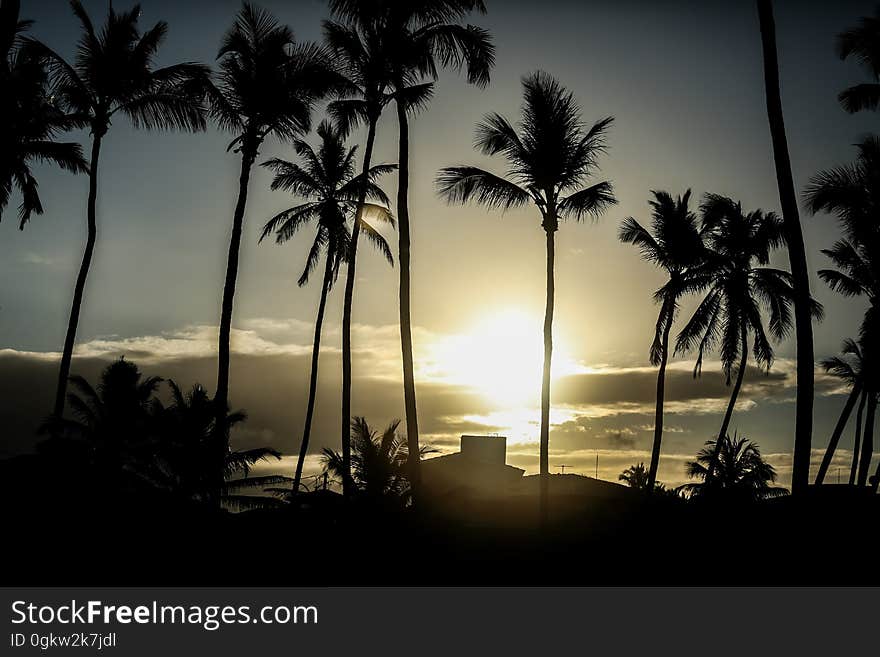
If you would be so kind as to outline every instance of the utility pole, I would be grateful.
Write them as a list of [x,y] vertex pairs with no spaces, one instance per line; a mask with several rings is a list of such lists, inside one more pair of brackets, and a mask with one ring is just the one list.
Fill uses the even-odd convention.
[[561,474],[564,475],[565,473],[565,468],[568,467],[566,464],[561,464],[557,467],[561,468]]
[[596,452],[595,473],[595,479],[598,479],[599,456],[599,451],[597,447]]

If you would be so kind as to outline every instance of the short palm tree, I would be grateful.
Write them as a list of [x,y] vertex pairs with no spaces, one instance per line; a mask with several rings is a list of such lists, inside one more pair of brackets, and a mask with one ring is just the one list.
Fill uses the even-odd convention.
[[[325,257],[325,266],[315,328],[308,399],[305,420],[293,485],[294,494],[298,491],[309,443],[316,393],[321,335],[327,296],[338,275],[340,267],[350,254],[353,230],[349,230],[348,221],[360,212],[359,223],[366,236],[393,265],[393,257],[389,245],[379,232],[362,217],[365,212],[393,226],[394,221],[387,207],[389,200],[375,181],[382,175],[394,170],[394,165],[379,165],[371,167],[365,176],[354,176],[356,147],[346,148],[343,131],[324,120],[317,129],[321,144],[317,152],[304,140],[294,141],[295,152],[304,160],[302,165],[278,159],[269,160],[263,165],[274,171],[273,190],[283,189],[307,200],[274,216],[264,225],[261,240],[274,232],[278,244],[289,241],[309,221],[317,221],[317,231],[298,285],[304,286],[317,266],[323,250]],[[360,202],[363,191],[372,203]]]
[[846,112],[853,113],[866,109],[875,110],[880,104],[880,51],[877,46],[880,41],[880,8],[876,8],[874,16],[861,17],[857,26],[849,29],[838,35],[836,45],[837,53],[842,60],[854,57],[870,77],[871,81],[850,87],[840,93],[838,99]]
[[650,490],[649,485],[649,472],[642,461],[640,464],[629,466],[618,476],[618,480],[624,482],[631,488],[639,490]]
[[[345,96],[330,103],[327,110],[345,132],[363,124],[368,126],[360,174],[364,177],[371,167],[378,122],[383,110],[394,99],[389,90],[390,76],[381,38],[372,25],[324,21],[325,42],[335,54],[348,84]],[[356,275],[357,252],[360,239],[361,221],[354,221],[347,261],[342,320],[342,370],[341,433],[342,455],[346,470],[350,471],[351,458],[350,439],[352,375],[351,330],[353,298]],[[367,188],[363,187],[358,194],[358,208],[363,208],[367,199]],[[343,477],[343,493],[347,498],[350,494],[350,477]]]
[[22,199],[19,208],[19,228],[23,228],[33,214],[42,214],[43,209],[38,190],[38,183],[31,168],[34,163],[48,161],[72,173],[85,173],[88,169],[79,144],[56,141],[59,134],[77,125],[77,121],[56,108],[50,100],[47,71],[39,56],[22,46],[24,33],[32,22],[19,19],[19,0],[4,1],[0,7],[0,86],[4,91],[0,106],[0,219],[8,203],[13,187],[18,187]]
[[[845,296],[866,298],[869,305],[860,327],[861,358],[867,363],[878,363],[877,339],[880,323],[880,227],[876,219],[880,210],[880,138],[872,135],[865,138],[858,145],[858,157],[854,163],[818,173],[811,180],[804,193],[807,206],[812,213],[827,212],[837,217],[845,235],[830,248],[822,251],[834,264],[834,269],[823,269],[818,272],[820,278],[833,290]],[[873,449],[873,427],[878,403],[877,392],[880,388],[876,366],[869,365],[863,369],[869,374],[865,383],[867,391],[867,414],[859,461],[857,486],[867,485],[870,462]]]
[[703,244],[697,216],[689,209],[690,189],[676,199],[664,191],[653,191],[654,200],[649,202],[652,208],[652,233],[631,217],[624,220],[619,231],[619,240],[638,246],[643,258],[665,270],[669,276],[668,282],[654,294],[654,298],[661,306],[650,351],[650,364],[660,367],[658,372],[653,446],[645,489],[652,491],[656,482],[662,440],[665,376],[669,353],[669,335],[679,308],[679,300],[684,291],[688,273],[702,263]]
[[825,371],[839,379],[849,387],[850,391],[840,416],[835,426],[815,480],[816,485],[821,485],[824,481],[840,439],[848,421],[850,415],[857,401],[861,400],[857,414],[856,443],[854,450],[854,460],[852,472],[854,477],[860,438],[861,420],[866,399],[865,382],[866,374],[862,357],[862,351],[856,340],[848,339],[843,342],[841,350],[841,355],[824,359],[821,363]]
[[390,84],[395,96],[399,129],[398,155],[399,177],[397,196],[398,236],[399,240],[398,265],[400,282],[399,305],[406,427],[410,461],[410,475],[414,488],[419,488],[419,438],[414,370],[411,316],[411,239],[409,201],[409,115],[426,105],[431,94],[430,80],[436,79],[439,69],[446,67],[458,69],[466,68],[468,81],[483,87],[488,84],[490,71],[494,64],[494,48],[489,33],[480,27],[461,24],[472,12],[486,13],[482,0],[330,0],[330,7],[334,14],[344,21],[378,35],[390,74]]
[[206,118],[201,96],[208,69],[201,64],[182,63],[160,68],[153,68],[157,53],[165,38],[168,27],[162,20],[142,34],[138,28],[140,7],[118,13],[110,6],[103,29],[96,29],[79,0],[71,0],[72,11],[80,21],[82,32],[73,64],[46,46],[35,41],[29,42],[29,48],[46,62],[52,81],[52,88],[58,107],[91,130],[91,153],[89,165],[89,190],[87,206],[87,240],[76,284],[59,372],[53,414],[59,417],[63,414],[65,396],[83,295],[95,245],[97,232],[96,211],[101,146],[114,118],[124,114],[136,128],[198,131],[206,128]]
[[[693,375],[700,375],[704,355],[718,347],[727,384],[731,382],[733,368],[737,366],[737,375],[717,439],[713,444],[717,450],[722,448],[748,363],[748,338],[751,333],[753,354],[758,365],[769,370],[775,357],[764,324],[762,310],[769,313],[768,326],[772,337],[780,341],[789,334],[793,326],[791,307],[793,297],[791,275],[787,272],[767,266],[772,251],[783,244],[782,221],[775,213],[758,210],[745,212],[740,203],[719,195],[708,194],[701,205],[703,234],[707,250],[704,264],[690,278],[685,289],[705,292],[705,296],[677,338],[676,353],[685,353],[697,347],[697,358]],[[714,465],[709,462],[707,476],[711,482]],[[814,314],[820,314],[819,306],[814,304]]]
[[[277,500],[272,496],[247,494],[254,489],[288,483],[290,478],[279,475],[250,476],[251,468],[259,462],[280,459],[280,453],[274,449],[262,447],[234,451],[223,445],[226,451],[220,473],[214,471],[212,455],[217,451],[214,446],[218,434],[227,435],[232,428],[248,419],[244,411],[228,411],[223,418],[224,426],[222,433],[214,430],[216,416],[214,403],[205,388],[197,383],[185,393],[173,380],[169,380],[173,402],[160,412],[161,425],[160,444],[156,455],[160,462],[158,485],[190,500],[218,504],[231,510],[242,510],[277,506]],[[218,479],[224,482],[216,489]]]
[[[412,493],[407,471],[408,454],[406,440],[401,438],[397,431],[400,421],[393,420],[380,435],[371,429],[363,417],[354,417],[351,423],[351,449],[352,453],[351,472],[347,472],[340,453],[328,449],[324,449],[323,460],[325,470],[335,478],[341,481],[343,477],[351,477],[350,487],[365,501],[373,503],[383,501],[406,502]],[[433,450],[423,447],[421,456]]]
[[611,182],[603,181],[584,187],[585,181],[597,172],[598,158],[606,149],[605,135],[612,118],[602,119],[587,129],[582,123],[580,108],[573,96],[548,74],[539,71],[523,79],[524,100],[519,131],[500,114],[491,114],[477,127],[476,148],[488,156],[502,155],[510,166],[505,178],[473,166],[457,166],[441,169],[436,182],[440,196],[452,203],[477,202],[490,208],[504,211],[533,203],[538,208],[546,238],[546,305],[544,321],[544,356],[541,401],[540,456],[540,517],[546,520],[549,473],[549,424],[553,318],[555,294],[555,236],[561,220],[580,221],[588,217],[597,218],[610,206],[616,203]]
[[156,411],[158,403],[155,395],[162,379],[158,377],[144,377],[136,364],[121,358],[102,370],[99,383],[94,387],[83,377],[75,375],[70,378],[72,389],[67,400],[74,419],[62,419],[56,415],[49,418],[61,431],[49,426],[55,436],[63,435],[84,447],[88,465],[105,478],[116,479],[126,473],[144,477],[149,477],[147,464],[155,452],[155,440],[158,428]]
[[716,441],[707,441],[706,446],[698,452],[696,460],[686,463],[687,477],[703,481],[683,485],[680,489],[696,497],[704,497],[720,494],[747,499],[755,501],[785,495],[789,492],[785,489],[771,485],[778,479],[775,468],[764,460],[757,445],[743,438],[725,436],[719,440],[721,446],[716,446]]
[[211,113],[220,128],[236,134],[228,148],[241,155],[238,195],[234,211],[219,325],[218,374],[215,400],[219,417],[228,406],[231,323],[241,240],[251,170],[263,141],[271,135],[288,142],[308,132],[313,106],[332,91],[340,83],[328,53],[312,43],[296,43],[291,28],[281,24],[269,13],[245,2],[234,23],[224,37],[218,54],[219,68],[213,84],[207,86]]

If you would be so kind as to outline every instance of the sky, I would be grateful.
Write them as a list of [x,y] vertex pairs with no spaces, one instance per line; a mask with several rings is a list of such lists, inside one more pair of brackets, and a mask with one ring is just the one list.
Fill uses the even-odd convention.
[[[501,173],[504,166],[473,151],[474,125],[489,111],[518,119],[522,76],[539,69],[550,72],[577,96],[586,124],[610,115],[615,117],[596,179],[612,180],[619,203],[594,223],[565,223],[557,234],[555,351],[550,466],[592,475],[599,454],[599,476],[613,480],[625,466],[650,459],[656,374],[647,359],[657,309],[650,297],[664,276],[615,235],[627,215],[647,222],[650,189],[721,193],[742,201],[745,208],[780,209],[764,102],[758,22],[753,2],[552,1],[533,3],[493,0],[486,15],[473,18],[495,38],[498,59],[489,88],[476,89],[452,71],[441,74],[433,102],[411,123],[412,309],[422,441],[443,452],[456,450],[461,433],[500,433],[509,437],[508,463],[536,472],[545,254],[540,218],[533,207],[500,214],[477,207],[448,206],[434,194],[436,170],[456,163],[476,164]],[[119,119],[104,141],[99,182],[98,241],[83,306],[73,370],[94,379],[104,364],[121,355],[186,387],[198,380],[210,388],[216,379],[216,332],[239,163],[225,148],[231,137],[212,128],[200,135],[136,131]],[[263,222],[298,200],[269,188],[270,173],[257,167],[252,176],[235,304],[230,402],[250,415],[233,439],[241,446],[271,445],[286,454],[281,470],[293,465],[301,434],[318,285],[296,287],[312,234],[307,231],[289,245],[257,244]],[[50,407],[56,369],[84,240],[87,178],[36,167],[45,212],[19,233],[12,203],[0,227],[0,424],[8,432],[0,456],[30,450],[34,431]],[[810,2],[775,2],[784,110],[796,187],[801,191],[814,173],[854,158],[854,142],[877,126],[877,114],[847,115],[835,100],[840,89],[864,79],[856,63],[839,61],[833,50],[834,36],[874,9],[872,1]],[[355,302],[353,410],[378,428],[403,415],[397,309],[397,272],[366,248],[359,259]],[[692,357],[682,356],[671,365],[660,479],[674,485],[684,480],[684,464],[717,429],[729,392],[714,361],[694,380]],[[749,368],[731,428],[759,444],[786,483],[793,437],[794,344],[788,340],[777,346],[777,361],[769,374]],[[186,61],[213,63],[219,41],[240,5],[232,0],[148,1],[143,2],[142,26],[166,19],[171,28],[158,64]],[[313,453],[338,446],[341,286],[330,294],[321,358]],[[817,360],[836,353],[842,340],[855,334],[864,305],[836,296],[814,277],[813,293],[826,307],[826,320],[815,328]],[[22,1],[22,15],[36,20],[32,33],[62,54],[73,55],[78,26],[65,1]],[[326,3],[264,0],[261,4],[291,26],[299,40],[318,40]],[[814,442],[816,463],[844,401],[840,386],[818,374]],[[801,212],[811,272],[827,265],[819,250],[830,246],[840,233],[833,219]],[[393,109],[379,124],[376,160],[395,163],[397,132]],[[289,145],[269,140],[259,158],[296,158]],[[829,476],[840,466],[846,479],[852,435],[850,426]],[[94,17],[107,10],[105,1],[84,1]],[[396,175],[381,182],[394,199]],[[684,305],[678,329],[694,304]],[[788,267],[783,251],[774,263]]]

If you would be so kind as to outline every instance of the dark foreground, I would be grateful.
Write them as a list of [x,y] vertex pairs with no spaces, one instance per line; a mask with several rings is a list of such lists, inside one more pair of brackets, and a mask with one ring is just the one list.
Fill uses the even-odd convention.
[[877,533],[880,525],[880,497],[860,494],[846,487],[826,486],[802,500],[783,498],[757,503],[697,503],[665,498],[650,499],[638,492],[602,483],[606,492],[592,496],[566,494],[566,486],[551,487],[552,517],[548,528],[539,532],[534,496],[484,501],[449,498],[427,504],[417,512],[383,509],[361,504],[342,505],[337,495],[325,493],[310,495],[301,509],[283,508],[233,514],[189,506],[152,496],[111,495],[72,473],[44,472],[39,479],[21,475],[7,461],[2,469],[4,544],[10,556],[3,585],[186,585],[288,585],[297,586],[370,585],[880,585]]

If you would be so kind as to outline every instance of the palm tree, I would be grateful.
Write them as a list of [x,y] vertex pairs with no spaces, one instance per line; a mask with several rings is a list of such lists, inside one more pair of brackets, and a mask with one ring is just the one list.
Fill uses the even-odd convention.
[[631,488],[639,490],[650,490],[649,481],[649,472],[646,468],[643,462],[630,466],[619,475],[618,480],[624,482]]
[[880,268],[880,225],[876,219],[880,210],[880,138],[872,135],[864,138],[858,146],[858,157],[854,163],[818,173],[811,180],[804,193],[808,209],[814,214],[823,211],[836,216],[845,235],[830,248],[822,251],[835,265],[835,269],[823,269],[818,272],[819,276],[832,290],[849,297],[866,297],[869,305],[860,327],[860,343],[863,361],[868,364],[864,369],[869,375],[865,383],[867,394],[867,412],[858,470],[857,486],[866,486],[873,447],[873,433],[874,419],[878,403],[877,392],[880,388],[876,366],[871,364],[878,362],[877,337],[880,327],[880,277],[877,273]]
[[720,446],[716,446],[716,441],[707,441],[706,446],[698,452],[696,460],[686,463],[687,477],[703,481],[683,485],[681,489],[696,497],[706,497],[710,495],[722,493],[755,501],[784,495],[788,493],[786,489],[773,486],[777,478],[775,468],[764,460],[757,445],[743,438],[725,436],[719,440]]
[[75,375],[69,379],[73,390],[66,397],[74,419],[63,419],[59,416],[51,416],[46,427],[54,437],[62,436],[80,446],[84,465],[95,469],[100,477],[118,484],[124,474],[131,474],[142,480],[150,481],[157,429],[157,401],[155,394],[162,379],[158,377],[144,377],[136,364],[121,358],[108,365],[102,372],[99,383],[93,387],[85,378]]
[[79,144],[55,141],[59,133],[77,126],[77,121],[56,108],[49,99],[47,71],[39,57],[23,44],[23,34],[33,22],[19,19],[19,0],[4,0],[0,6],[0,86],[5,90],[0,104],[0,220],[9,200],[13,187],[17,185],[22,199],[19,209],[19,226],[22,230],[32,214],[42,214],[43,209],[38,190],[38,183],[31,168],[33,163],[47,161],[73,173],[85,173],[88,169]]
[[[845,428],[853,408],[858,400],[862,398],[857,415],[859,425],[860,425],[865,395],[865,377],[861,350],[856,340],[846,339],[841,347],[842,355],[825,359],[821,363],[826,372],[840,379],[850,387],[850,391],[840,416],[835,426],[815,480],[816,485],[822,484],[832,460],[840,438]],[[857,426],[856,440],[859,441],[860,426]]]
[[502,155],[510,165],[506,178],[472,166],[445,167],[438,174],[437,183],[440,196],[452,203],[476,202],[493,209],[504,211],[534,203],[539,210],[546,239],[546,305],[544,321],[544,354],[541,403],[540,462],[540,517],[546,521],[549,472],[549,427],[552,332],[555,292],[554,270],[555,256],[555,236],[560,220],[582,220],[587,217],[597,218],[610,206],[616,203],[611,182],[603,181],[584,188],[585,181],[597,171],[597,159],[605,150],[605,134],[613,118],[602,119],[586,130],[581,120],[581,110],[571,93],[567,91],[550,75],[539,71],[523,79],[524,100],[519,131],[500,114],[489,114],[477,128],[476,148],[487,156]]
[[[408,479],[407,466],[408,461],[407,442],[400,437],[397,431],[400,421],[395,419],[386,428],[381,435],[371,429],[363,417],[354,417],[351,423],[352,468],[350,474],[345,468],[341,454],[329,449],[324,449],[323,459],[325,470],[340,481],[345,477],[351,477],[350,487],[363,499],[369,502],[377,502],[389,499],[396,502],[405,502],[411,495],[411,486]],[[421,452],[422,456],[433,450],[423,446]]]
[[[298,492],[309,441],[317,386],[318,364],[322,328],[327,296],[338,275],[339,269],[350,253],[352,236],[347,225],[348,218],[359,214],[362,231],[393,265],[391,249],[380,233],[362,218],[364,211],[393,226],[393,220],[387,208],[389,200],[375,182],[378,177],[395,169],[393,165],[372,166],[365,177],[354,175],[356,147],[346,148],[343,131],[324,120],[316,130],[322,144],[317,152],[306,142],[300,139],[294,142],[295,151],[303,160],[303,166],[279,159],[273,159],[263,164],[276,173],[271,186],[273,190],[283,189],[304,198],[307,202],[288,209],[276,215],[264,225],[261,240],[275,231],[278,244],[289,241],[308,221],[317,220],[318,228],[304,270],[298,282],[300,286],[306,285],[324,250],[325,267],[315,328],[308,399],[300,451],[293,482],[293,493]],[[369,199],[382,204],[359,202],[363,190]]]
[[[248,419],[244,411],[227,411],[223,416],[223,431],[215,431],[216,414],[214,402],[204,387],[196,383],[185,394],[173,380],[169,380],[172,396],[172,405],[154,412],[162,420],[162,428],[157,456],[163,466],[159,470],[162,476],[156,483],[158,487],[167,489],[187,499],[199,502],[216,503],[230,510],[244,510],[277,506],[276,497],[246,494],[249,490],[290,483],[291,478],[278,475],[250,476],[250,470],[256,463],[271,459],[280,460],[281,453],[265,446],[243,450],[232,450],[224,444],[225,456],[220,474],[213,471],[212,455],[217,451],[215,445],[219,435],[227,436],[233,427]],[[225,481],[218,491],[214,487],[219,477]]]
[[[728,405],[714,447],[721,450],[742,384],[748,362],[748,337],[752,334],[754,358],[759,365],[769,370],[774,358],[773,350],[764,327],[762,309],[768,312],[770,334],[779,341],[787,336],[792,327],[791,305],[793,296],[791,275],[787,272],[767,266],[772,251],[784,243],[782,222],[775,213],[758,210],[746,213],[740,203],[719,195],[707,194],[701,206],[704,239],[708,249],[704,264],[690,277],[684,289],[692,291],[705,291],[706,295],[678,337],[675,352],[681,354],[698,347],[694,376],[701,374],[704,355],[719,345],[722,368],[729,386],[733,369],[738,359],[737,375]],[[710,461],[707,477],[711,482],[714,465]],[[812,310],[818,316],[821,311],[817,303]]]
[[409,114],[427,104],[431,93],[430,84],[424,84],[425,79],[435,79],[441,67],[466,68],[468,81],[482,87],[488,84],[490,71],[494,64],[494,48],[488,31],[472,25],[462,25],[461,21],[473,12],[486,13],[482,0],[330,0],[331,11],[342,19],[380,36],[390,73],[390,81],[395,97],[399,127],[398,162],[400,167],[397,197],[397,210],[399,229],[400,325],[407,440],[409,445],[410,477],[413,486],[417,491],[419,482],[419,440],[412,340],[410,275],[411,263],[411,243],[409,201]]
[[785,130],[780,90],[774,18],[771,0],[757,0],[763,53],[766,100],[783,221],[783,227],[788,251],[792,282],[797,357],[796,376],[796,421],[792,473],[792,490],[795,495],[805,491],[808,484],[812,436],[812,422],[814,387],[814,352],[812,326],[813,315],[806,255]]
[[205,112],[200,99],[202,86],[209,70],[201,64],[183,63],[154,69],[154,61],[167,33],[167,23],[161,21],[141,35],[138,24],[141,9],[137,5],[128,11],[118,13],[110,6],[103,29],[97,30],[79,0],[71,0],[71,6],[82,27],[75,61],[71,64],[45,45],[30,40],[29,47],[46,61],[52,81],[52,89],[59,107],[91,130],[91,155],[89,165],[89,190],[87,206],[87,240],[80,269],[77,277],[69,321],[62,354],[53,413],[59,417],[63,414],[65,396],[83,295],[95,245],[97,232],[96,215],[99,163],[102,143],[115,116],[126,115],[135,128],[198,131],[206,128]]
[[854,56],[870,77],[872,82],[855,85],[841,92],[838,98],[846,112],[853,113],[866,109],[875,110],[880,102],[880,55],[877,45],[880,41],[880,8],[876,8],[874,16],[862,17],[859,21],[858,25],[838,35],[836,45],[837,52],[842,61]]
[[[348,83],[347,97],[331,102],[327,110],[346,132],[362,124],[368,125],[361,171],[363,177],[370,171],[378,121],[385,106],[394,99],[389,91],[390,77],[381,39],[373,25],[355,24],[348,25],[333,21],[324,21],[325,41],[339,59],[342,72]],[[360,215],[367,199],[367,188],[363,187],[358,194],[358,220],[354,222],[347,261],[342,323],[342,366],[341,439],[344,470],[350,472],[351,460],[350,439],[352,375],[351,329],[353,298],[356,275],[357,250],[361,227]],[[350,494],[350,477],[343,477],[343,493],[347,498]]]
[[653,296],[661,306],[650,351],[650,361],[652,365],[659,366],[655,414],[654,435],[650,465],[645,488],[650,491],[654,489],[659,463],[663,426],[665,374],[669,353],[669,335],[679,308],[679,299],[684,291],[684,284],[690,269],[701,263],[703,247],[697,216],[689,209],[690,189],[674,200],[666,191],[653,191],[654,200],[649,202],[652,208],[652,224],[653,234],[631,217],[624,220],[619,233],[620,240],[638,246],[643,258],[666,270],[670,280]]
[[211,114],[220,128],[236,135],[227,148],[241,155],[238,196],[233,217],[219,327],[218,376],[215,398],[219,417],[228,404],[230,344],[231,325],[241,239],[251,170],[264,139],[271,135],[283,140],[292,140],[309,131],[312,107],[340,84],[327,52],[312,43],[296,44],[291,28],[281,24],[271,14],[245,2],[233,25],[224,37],[218,54],[219,68],[214,84],[208,86]]

